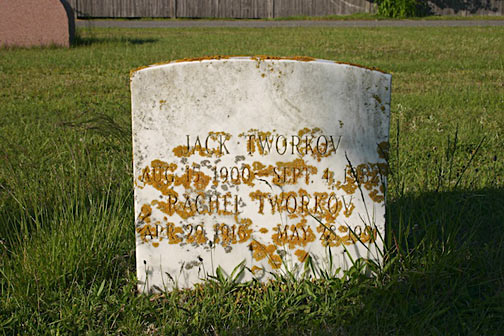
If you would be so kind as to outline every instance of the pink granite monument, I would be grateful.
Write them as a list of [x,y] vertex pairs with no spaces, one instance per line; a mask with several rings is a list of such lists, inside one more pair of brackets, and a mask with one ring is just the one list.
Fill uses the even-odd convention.
[[32,46],[49,46],[53,45],[69,47],[74,35],[75,25],[73,12],[69,4],[64,0],[0,0],[0,47],[11,46],[31,47]]

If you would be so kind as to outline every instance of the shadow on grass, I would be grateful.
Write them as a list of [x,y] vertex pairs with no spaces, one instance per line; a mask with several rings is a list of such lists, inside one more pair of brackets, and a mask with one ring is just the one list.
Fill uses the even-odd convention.
[[82,37],[77,33],[71,46],[84,46],[104,44],[114,43],[117,44],[123,44],[140,45],[154,43],[158,41],[158,39],[148,38],[141,39],[141,38],[116,37],[96,37],[92,36],[88,37]]
[[417,248],[420,243],[432,243],[444,241],[454,247],[464,244],[478,245],[496,243],[504,237],[502,227],[504,216],[504,190],[498,189],[481,189],[483,190],[468,191],[430,192],[404,196],[388,204],[387,212],[387,230],[390,235],[391,242],[395,240],[394,244],[404,243],[411,249]]
[[[504,208],[504,189],[484,189],[475,191],[432,192],[402,197],[388,204],[387,243],[392,251],[388,270],[383,274],[382,285],[368,290],[363,300],[366,308],[361,312],[367,321],[380,321],[381,325],[390,327],[400,322],[403,326],[396,330],[409,333],[415,330],[423,330],[428,333],[455,334],[494,334],[496,329],[504,327],[501,317],[502,305],[504,301],[504,232],[503,228]],[[384,328],[379,333],[392,332]]]

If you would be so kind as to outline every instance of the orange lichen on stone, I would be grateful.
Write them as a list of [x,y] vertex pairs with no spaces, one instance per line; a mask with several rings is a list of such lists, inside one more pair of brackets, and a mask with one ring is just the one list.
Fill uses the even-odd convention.
[[[248,164],[242,164],[242,177],[241,181],[245,184],[251,187],[255,186],[254,180],[255,178],[255,170]],[[243,176],[243,172],[245,171],[246,168],[249,173],[250,173],[250,175],[246,180]]]
[[292,60],[306,62],[315,61],[316,59],[312,57],[304,56],[283,57],[274,56],[262,55],[261,55],[250,56],[252,60],[262,61],[269,60]]
[[300,262],[304,262],[307,258],[309,254],[305,250],[297,249],[294,254],[298,257],[298,259]]
[[182,185],[186,189],[190,189],[192,185],[195,191],[204,191],[210,182],[211,181],[211,177],[207,175],[200,171],[197,171],[193,169],[189,168],[184,175],[178,176],[174,176],[174,186]]
[[183,241],[182,237],[181,237],[176,234],[183,234],[183,228],[175,225],[174,223],[168,222],[166,226],[168,240],[169,244],[178,244],[182,242]]
[[321,129],[319,128],[315,128],[311,129],[307,128],[304,128],[298,131],[298,136],[301,137],[302,137],[307,134],[312,133],[317,133],[321,131]]
[[239,219],[237,215],[235,215],[235,221],[239,224],[238,231],[238,243],[243,243],[247,241],[251,238],[252,232],[253,231],[251,227],[253,223],[251,219],[249,218],[240,218]]
[[251,238],[252,232],[251,226],[252,224],[252,220],[248,218],[239,218],[235,214],[235,220],[237,224],[231,226],[224,223],[214,225],[214,229],[216,233],[214,240],[214,243],[219,244],[219,243],[224,246],[228,246],[232,244],[243,243],[247,242]]
[[265,201],[264,203],[263,198],[264,198],[271,194],[270,193],[259,191],[261,190],[256,190],[256,191],[249,193],[249,198],[250,196],[251,200],[257,200],[259,201],[259,205],[258,214],[264,214],[264,207]]
[[338,181],[335,183],[335,187],[339,190],[341,190],[345,191],[345,193],[349,195],[354,194],[358,187],[357,181],[354,177],[354,175],[352,172],[352,167],[349,165],[347,165],[345,171],[345,180],[344,182]]
[[240,57],[238,56],[227,56],[219,55],[215,55],[213,56],[205,56],[201,57],[189,58],[178,59],[174,61],[175,63],[188,62],[195,62],[207,60],[220,60],[229,59],[232,57]]
[[383,194],[381,195],[380,195],[378,190],[373,190],[369,193],[369,197],[376,203],[379,203],[384,201],[385,198]]
[[300,222],[294,225],[285,225],[283,229],[279,223],[277,226],[277,230],[272,236],[272,240],[276,246],[287,246],[289,249],[293,249],[297,246],[305,246],[309,243],[315,241],[316,237],[311,228],[307,223],[307,220],[303,218]]
[[328,223],[334,223],[340,212],[343,207],[343,203],[341,199],[339,201],[335,196],[335,200],[333,204],[331,201],[332,197],[336,194],[332,193],[328,195],[327,210],[324,217],[327,224]]
[[255,275],[260,272],[263,271],[263,268],[259,267],[255,265],[253,267],[252,265],[251,272]]
[[[227,151],[224,142],[231,139],[232,135],[223,131],[217,132],[208,132],[208,136],[202,140],[198,137],[196,138],[194,146],[190,147],[189,145],[181,145],[174,147],[172,151],[175,156],[181,158],[187,158],[193,155],[198,154],[203,157],[220,157],[227,153]],[[209,148],[207,143],[210,138],[214,142],[218,142],[220,145],[214,148]],[[222,136],[226,140],[222,141]],[[203,147],[202,141],[205,145]]]
[[196,205],[191,201],[190,197],[183,202],[183,206],[176,207],[175,210],[178,215],[183,219],[187,219],[193,217],[197,214]]
[[175,213],[183,219],[187,219],[196,215],[197,214],[207,214],[206,210],[198,213],[195,202],[192,201],[191,198],[187,198],[184,200],[179,200],[176,192],[172,190],[173,194],[173,198],[169,196],[168,201],[153,200],[152,204],[157,206],[160,211],[172,217]]
[[[309,177],[310,174],[315,175],[318,170],[316,166],[308,165],[303,159],[299,158],[289,162],[276,162],[276,167],[282,170],[282,168],[287,168],[283,177],[286,181],[290,181],[290,184],[297,184],[297,178],[303,177],[303,173],[304,175],[306,184],[310,184]],[[274,183],[279,185],[283,185],[280,178],[275,174],[276,182],[274,177],[273,182]],[[293,176],[299,173],[299,176]],[[288,182],[284,182],[288,184]]]
[[189,167],[183,175],[179,176],[173,173],[177,169],[177,165],[174,163],[167,163],[160,160],[153,160],[150,166],[145,167],[142,171],[142,175],[138,177],[138,180],[144,183],[144,185],[150,185],[166,196],[174,194],[173,187],[182,185],[186,189],[192,188],[196,191],[201,191],[205,190],[212,178],[200,171],[197,171]]
[[360,239],[362,243],[366,243],[368,242],[372,243],[376,241],[377,237],[377,232],[376,228],[373,228],[369,226],[366,226],[362,233],[360,235]]
[[[323,246],[337,247],[342,244],[346,245],[350,245],[354,244],[358,242],[363,243],[371,243],[375,241],[377,236],[377,230],[368,226],[365,227],[364,230],[360,230],[360,225],[353,229],[343,226],[338,226],[338,231],[342,232],[347,234],[343,236],[339,236],[334,225],[328,226],[320,224],[317,228],[318,232],[322,233],[320,237]],[[359,230],[355,229],[359,228]]]
[[152,225],[148,224],[147,224],[140,227],[136,228],[136,232],[140,235],[140,239],[144,242],[146,243],[149,242],[149,239],[147,239],[147,236],[150,236],[152,240],[152,238],[156,237],[157,233],[156,227]]
[[293,185],[298,184],[301,180],[306,184],[310,183],[309,176],[317,173],[317,167],[307,164],[303,159],[299,158],[292,161],[286,162],[276,162],[275,165],[270,165],[266,166],[262,163],[258,161],[253,162],[252,167],[252,172],[255,177],[272,177],[272,183],[281,186],[288,184]]
[[347,218],[351,216],[352,213],[355,208],[355,206],[354,204],[350,202],[348,205],[345,202],[345,211],[344,209],[343,213]]
[[364,163],[354,167],[348,165],[346,166],[345,173],[346,177],[344,183],[340,181],[335,182],[335,186],[338,190],[343,189],[348,195],[355,193],[358,187],[362,187],[369,191],[369,196],[373,201],[378,203],[384,201],[384,188],[381,177],[388,175],[388,165],[385,163]]
[[[301,146],[297,146],[297,149],[302,153],[301,156],[308,155],[311,151],[310,155],[315,159],[320,162],[322,158],[326,158],[337,152],[336,151],[339,146],[340,136],[338,139],[334,139],[333,136],[329,136],[329,140],[325,135],[322,134],[322,130],[319,128],[308,129],[310,128],[305,128],[299,131],[298,130],[298,135],[301,140]],[[324,143],[320,143],[320,139],[324,139]],[[316,139],[316,143],[312,144],[312,141]]]
[[175,156],[180,157],[180,158],[185,157],[187,158],[197,153],[201,156],[204,157],[209,157],[212,155],[207,154],[202,146],[200,146],[196,147],[196,146],[192,147],[188,152],[187,147],[188,146],[182,145],[173,148],[172,152],[173,152]]
[[253,138],[246,136],[250,133],[255,133],[259,131],[258,129],[251,129],[247,132],[243,132],[238,135],[238,137],[247,137],[247,151],[251,156],[256,150],[255,145],[255,141],[250,140]]
[[171,174],[177,169],[177,165],[174,163],[169,164],[160,160],[153,160],[150,166],[145,167],[142,171],[142,174],[136,179],[146,185],[150,185],[156,189],[160,191],[165,195],[169,194],[169,189],[171,185],[174,180],[174,174]]
[[317,232],[321,233],[320,239],[323,246],[327,247],[328,246],[332,247],[339,246],[340,246],[342,241],[340,236],[337,235],[335,230],[335,226],[333,225],[330,227],[326,225],[320,224],[317,228]]
[[130,70],[130,80],[136,72],[150,67],[151,66],[141,66]]
[[[329,223],[333,223],[343,208],[343,198],[338,198],[335,192],[328,193],[326,192],[317,192],[310,194],[305,190],[301,188],[296,191],[282,192],[278,194],[272,194],[268,192],[264,192],[257,190],[249,193],[251,200],[259,202],[258,214],[264,214],[267,208],[271,214],[287,212],[288,217],[292,219],[300,217],[304,218],[308,216],[315,215],[319,216]],[[350,205],[344,205],[347,207]]]
[[[275,133],[270,131],[261,131],[256,129],[252,129],[247,132],[239,135],[241,137],[247,137],[247,150],[249,154],[254,154],[257,148],[259,155],[265,155],[267,152],[264,150],[273,146],[274,137]],[[260,140],[264,139],[264,141]]]
[[268,262],[273,269],[279,269],[282,264],[282,260],[280,256],[276,252],[276,246],[271,244],[266,246],[254,240],[250,245],[250,249],[251,249],[253,253],[252,257],[257,261],[259,261],[267,257],[268,258]]
[[278,134],[275,130],[271,131],[260,131],[256,129],[250,129],[249,131],[239,134],[239,137],[245,137],[247,142],[247,151],[249,155],[253,155],[257,149],[258,154],[263,156],[275,152],[281,155],[287,153],[303,157],[308,155],[319,161],[323,158],[331,156],[336,152],[340,142],[341,136],[326,135],[322,134],[322,130],[319,128],[308,129],[310,128],[304,128],[295,134],[287,135]]
[[144,223],[149,223],[151,222],[151,218],[150,217],[152,213],[152,209],[150,205],[148,204],[144,204],[141,208],[140,220],[146,222]]
[[[203,229],[202,226],[196,226],[196,228],[193,227],[195,226],[191,226],[191,230],[187,236],[186,238],[186,242],[190,244],[197,244],[201,245],[206,243],[208,239],[207,238]],[[202,228],[199,231],[198,228]]]
[[328,168],[327,167],[324,171],[322,178],[324,180],[325,180],[328,186],[332,186],[335,182],[334,176],[335,178],[335,173]]
[[236,230],[236,225],[229,227],[229,225],[223,223],[221,224],[217,224],[215,227],[216,232],[220,232],[214,240],[216,244],[220,243],[221,245],[226,246],[237,243]]

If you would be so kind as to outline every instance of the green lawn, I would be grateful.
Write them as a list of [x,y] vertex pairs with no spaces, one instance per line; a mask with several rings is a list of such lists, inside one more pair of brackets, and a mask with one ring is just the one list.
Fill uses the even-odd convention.
[[[503,335],[504,327],[504,27],[438,28],[398,28],[142,29],[80,29],[77,45],[69,49],[2,49],[0,57],[0,335],[197,334],[222,335],[234,334],[423,335]],[[199,289],[152,296],[137,295],[135,288],[133,194],[130,119],[129,71],[136,67],[173,59],[218,54],[240,55],[268,54],[280,56],[304,55],[377,67],[393,74],[390,174],[387,204],[387,265],[373,279],[360,275],[360,262],[342,279],[296,282],[285,276],[267,285],[254,283],[243,286],[210,281]]]

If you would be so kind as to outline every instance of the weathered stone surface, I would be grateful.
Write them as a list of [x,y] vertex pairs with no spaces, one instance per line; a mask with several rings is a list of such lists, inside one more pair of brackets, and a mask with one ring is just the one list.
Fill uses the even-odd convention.
[[71,8],[65,0],[2,0],[0,3],[0,47],[11,46],[20,46],[24,47],[39,46],[46,46],[55,45],[69,47],[73,37],[75,26],[73,13]]
[[364,257],[379,261],[384,231],[385,200],[390,103],[391,75],[357,66],[307,58],[277,59],[262,57],[234,57],[232,58],[187,60],[152,66],[133,72],[131,76],[137,260],[137,268],[140,290],[147,291],[158,288],[191,287],[220,266],[227,275],[243,261],[246,269],[240,280],[271,278],[271,272],[291,271],[299,277],[306,271],[305,264],[311,262],[315,270],[334,272],[339,267],[348,268],[351,258]]

